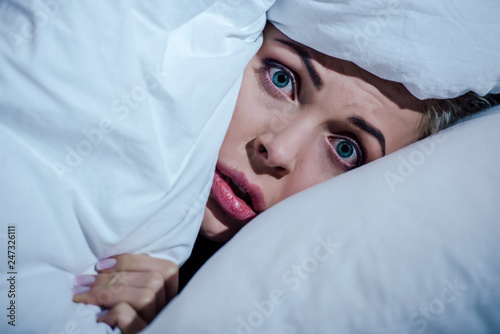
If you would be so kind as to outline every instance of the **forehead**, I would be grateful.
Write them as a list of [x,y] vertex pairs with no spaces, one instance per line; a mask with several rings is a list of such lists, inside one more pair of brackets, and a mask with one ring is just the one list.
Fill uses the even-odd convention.
[[350,61],[344,60],[326,55],[311,48],[294,41],[289,38],[271,24],[267,24],[264,33],[264,39],[263,50],[275,48],[286,49],[286,47],[278,41],[282,40],[293,43],[305,50],[316,66],[328,70],[333,71],[344,76],[357,79],[358,84],[363,88],[375,93],[375,89],[396,104],[402,109],[406,108],[421,111],[422,101],[413,96],[401,83],[383,79],[367,71]]

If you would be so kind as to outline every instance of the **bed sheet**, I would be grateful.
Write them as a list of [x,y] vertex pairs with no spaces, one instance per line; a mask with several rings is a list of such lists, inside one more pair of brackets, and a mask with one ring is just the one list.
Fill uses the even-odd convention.
[[16,297],[6,298],[10,285],[5,279],[7,261],[1,261],[2,279],[1,286],[2,304],[16,301],[16,328],[9,326],[3,313],[0,332],[33,333],[89,332],[94,333],[111,331],[107,326],[95,323],[95,313],[99,308],[73,304],[71,289],[75,275],[94,272],[96,260],[124,252],[146,253],[182,264],[189,255],[198,231],[213,176],[216,156],[234,107],[243,69],[260,45],[268,1],[253,1],[240,8],[227,1],[191,1],[185,4],[175,1],[7,1],[0,1],[0,164],[1,248],[6,252],[7,226],[15,226],[17,239],[15,271]]

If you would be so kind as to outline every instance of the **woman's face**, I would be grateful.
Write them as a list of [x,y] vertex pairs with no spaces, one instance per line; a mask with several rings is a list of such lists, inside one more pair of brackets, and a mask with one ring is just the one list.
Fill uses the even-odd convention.
[[232,120],[220,150],[212,190],[206,206],[201,233],[212,240],[225,241],[232,237],[238,230],[259,213],[295,193],[388,154],[415,141],[418,136],[418,128],[421,117],[421,102],[410,94],[401,84],[383,80],[361,69],[352,63],[327,56],[292,41],[269,24],[265,29],[263,45],[245,69],[241,88]]

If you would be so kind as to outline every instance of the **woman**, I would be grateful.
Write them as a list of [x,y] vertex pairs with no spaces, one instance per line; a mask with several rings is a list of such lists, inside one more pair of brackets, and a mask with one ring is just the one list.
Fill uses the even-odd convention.
[[[490,106],[489,100],[470,93],[453,100],[419,100],[410,94],[403,85],[378,78],[351,63],[324,55],[293,41],[269,24],[264,31],[264,43],[245,70],[242,85],[232,120],[220,150],[210,197],[207,203],[200,233],[203,237],[215,241],[227,241],[243,226],[261,212],[297,192],[384,156],[448,126],[456,120]],[[120,255],[112,258],[100,260],[95,268],[100,274],[80,276],[76,280],[74,301],[98,305],[108,310],[98,316],[98,320],[121,328],[124,333],[135,333],[144,328],[178,292],[178,268],[171,262],[142,255]]]

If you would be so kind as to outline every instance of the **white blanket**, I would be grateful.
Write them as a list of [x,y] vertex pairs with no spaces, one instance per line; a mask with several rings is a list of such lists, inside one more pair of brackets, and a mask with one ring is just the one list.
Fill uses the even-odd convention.
[[[125,252],[149,253],[182,264],[189,255],[198,231],[212,179],[218,150],[231,116],[239,88],[242,70],[261,44],[260,33],[265,24],[266,1],[255,1],[225,18],[231,7],[211,4],[205,1],[192,1],[183,5],[177,1],[19,1],[0,1],[0,166],[0,192],[2,252],[6,253],[7,226],[16,225],[17,238],[16,251],[17,310],[16,333],[55,333],[79,330],[95,333],[107,330],[107,326],[95,324],[95,309],[73,304],[71,290],[75,274],[91,273],[98,259]],[[9,285],[3,277],[1,284],[2,309]],[[0,329],[2,333],[11,330],[3,314]],[[6,272],[2,261],[2,277]]]

